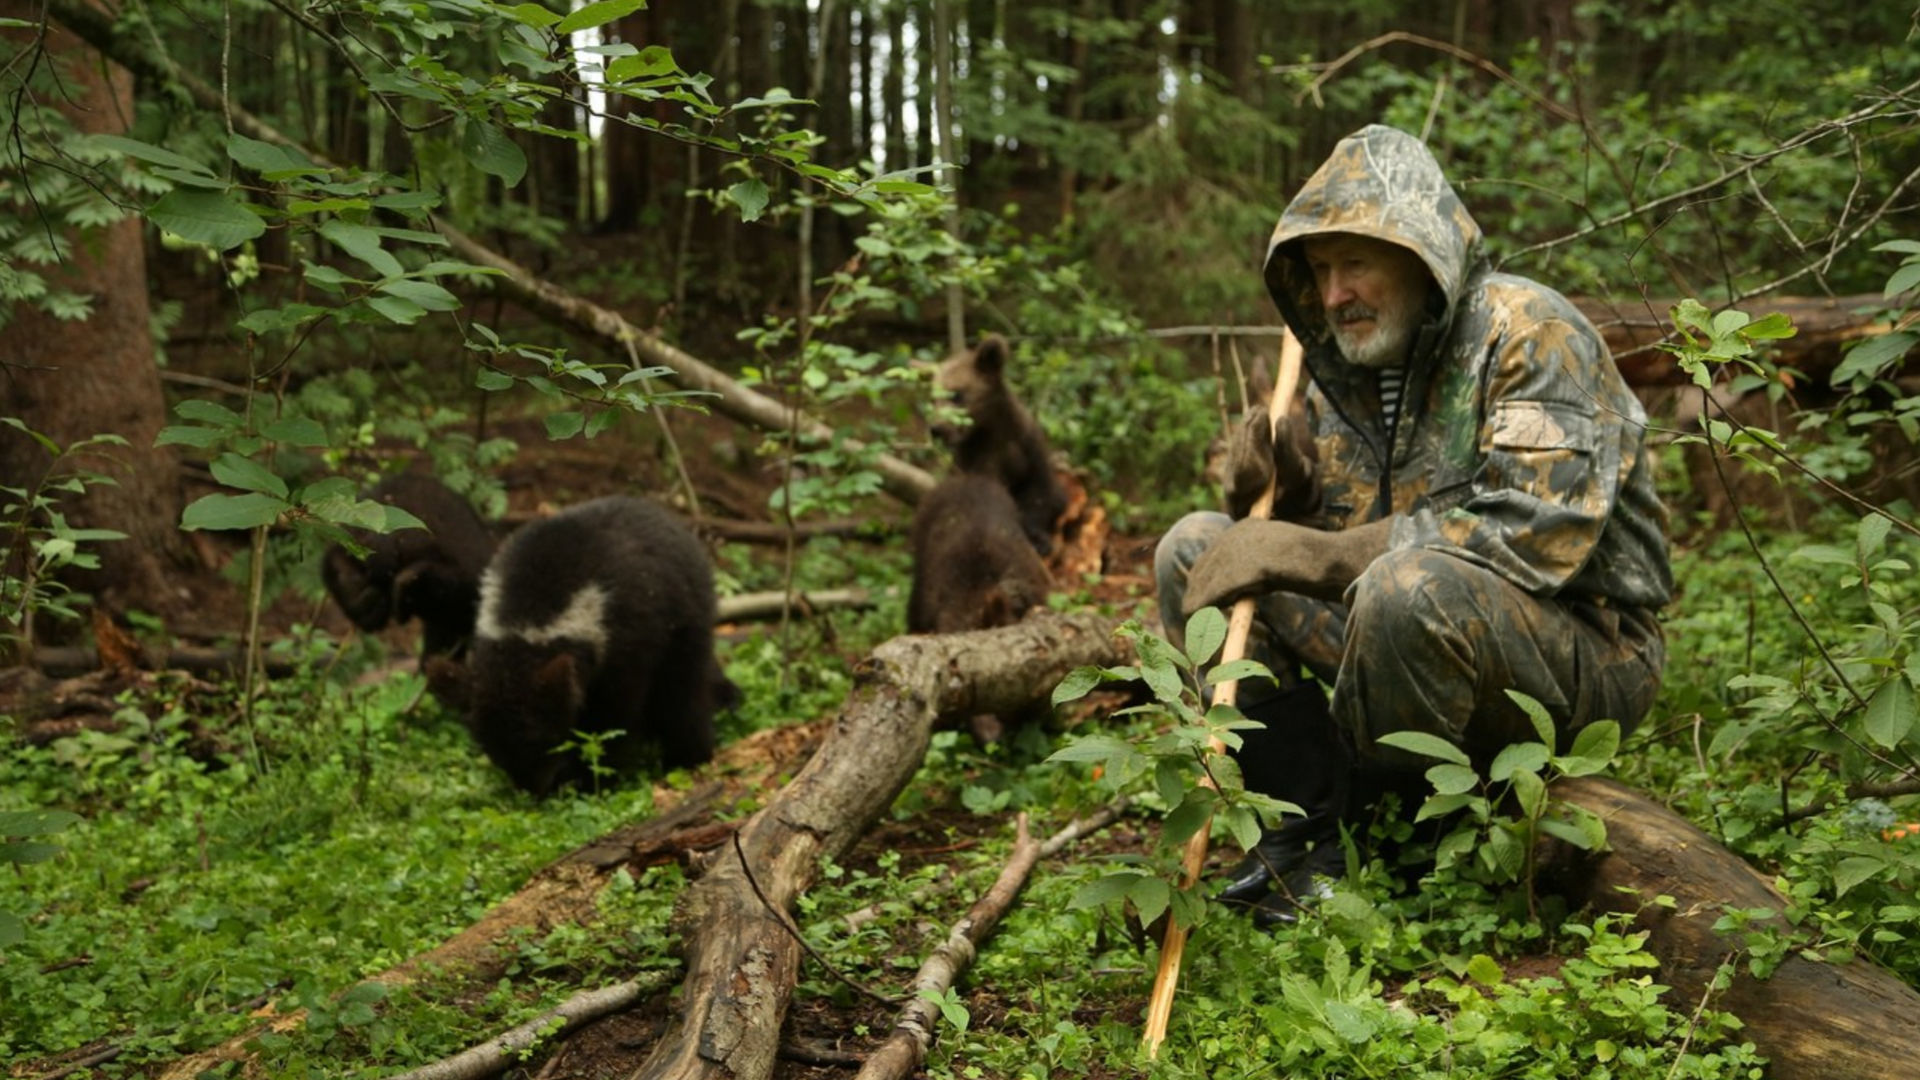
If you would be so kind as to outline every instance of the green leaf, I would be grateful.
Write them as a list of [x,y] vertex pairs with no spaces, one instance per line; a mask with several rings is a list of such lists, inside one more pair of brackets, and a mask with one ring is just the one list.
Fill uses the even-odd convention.
[[1556,837],[1581,850],[1588,851],[1596,850],[1596,846],[1590,833],[1578,824],[1554,818],[1546,818],[1539,823],[1542,832]]
[[1128,897],[1138,910],[1141,923],[1150,926],[1165,912],[1171,901],[1171,888],[1167,882],[1156,877],[1141,874],[1128,890]]
[[405,272],[401,262],[382,248],[380,235],[371,228],[335,219],[325,223],[319,231],[320,235],[370,267],[382,278],[397,278]]
[[245,491],[267,493],[282,501],[288,497],[288,488],[284,480],[253,460],[233,453],[224,453],[211,463],[211,470],[215,479],[225,485]]
[[1228,628],[1228,620],[1218,608],[1208,607],[1195,612],[1187,621],[1184,632],[1187,657],[1196,668],[1212,660],[1226,639]]
[[606,70],[607,83],[614,85],[655,78],[680,74],[682,70],[669,49],[663,46],[653,45],[640,50],[634,54],[617,58],[608,64]]
[[1843,388],[1856,377],[1881,378],[1888,367],[1905,355],[1920,339],[1920,334],[1902,330],[1866,339],[1850,349],[1830,377],[1830,385]]
[[1433,766],[1427,770],[1426,775],[1438,794],[1445,796],[1461,795],[1476,789],[1480,783],[1480,778],[1476,771],[1469,766],[1447,763]]
[[268,180],[277,180],[302,175],[326,175],[326,170],[316,165],[297,150],[265,142],[236,133],[229,137],[227,149],[228,156],[239,165],[261,175]]
[[1902,673],[1888,679],[1877,688],[1868,702],[1863,720],[1864,732],[1876,743],[1885,748],[1893,748],[1907,738],[1913,730],[1915,722],[1915,698],[1913,688]]
[[1257,660],[1243,659],[1211,668],[1208,672],[1206,682],[1210,685],[1217,685],[1249,679],[1264,679],[1270,685],[1274,684],[1275,680],[1267,666]]
[[769,201],[768,190],[764,182],[756,178],[734,184],[728,190],[728,197],[740,208],[742,220],[746,222],[752,222],[759,219]]
[[1195,788],[1188,791],[1185,799],[1166,816],[1163,826],[1163,842],[1172,845],[1183,844],[1209,824],[1215,802],[1214,793],[1204,788]]
[[1124,899],[1137,881],[1146,876],[1136,871],[1121,871],[1100,877],[1079,888],[1070,902],[1070,906],[1076,909],[1095,908]]
[[[1479,801],[1476,796],[1463,793],[1438,794],[1425,800],[1415,817],[1416,824],[1434,817],[1446,815],[1468,807]],[[1452,766],[1435,766],[1440,767],[1454,768]]]
[[1576,733],[1569,754],[1556,760],[1557,767],[1567,776],[1583,776],[1598,773],[1610,765],[1619,748],[1621,737],[1619,724],[1611,719],[1590,722]]
[[1494,959],[1485,954],[1475,954],[1469,961],[1466,968],[1467,977],[1487,987],[1496,987],[1504,984],[1504,971]]
[[444,288],[431,282],[415,280],[400,280],[387,282],[380,286],[379,291],[401,297],[428,311],[452,311],[461,308],[461,302],[456,296]]
[[411,325],[426,314],[425,309],[409,300],[400,297],[387,295],[372,295],[365,298],[364,305],[397,325]]
[[180,526],[187,530],[242,530],[272,524],[289,506],[284,500],[263,493],[252,493],[236,496],[217,494],[205,496],[184,509]]
[[7,948],[18,944],[24,940],[24,926],[18,917],[7,911],[0,908],[0,948]]
[[1920,286],[1920,259],[1906,263],[1891,276],[1886,283],[1884,296],[1890,299]]
[[1100,668],[1088,666],[1079,668],[1069,672],[1055,688],[1050,699],[1052,706],[1057,706],[1080,699],[1102,682],[1104,677]]
[[1377,742],[1422,756],[1434,758],[1460,765],[1471,766],[1471,761],[1467,754],[1456,745],[1438,736],[1426,732],[1412,731],[1391,732],[1378,738]]
[[312,419],[302,416],[289,416],[270,422],[262,428],[261,433],[264,437],[284,445],[309,449],[317,449],[329,446],[328,437],[323,427]]
[[43,809],[36,810],[0,812],[0,836],[17,837],[48,835],[60,832],[84,819],[80,815],[67,811]]
[[1049,756],[1046,760],[1051,763],[1080,762],[1105,762],[1116,757],[1129,755],[1134,752],[1131,744],[1119,738],[1103,735],[1087,735],[1076,738]]
[[263,235],[266,228],[264,221],[244,204],[236,202],[221,194],[203,191],[185,191],[177,189],[166,194],[146,211],[146,215],[157,227],[191,242],[204,244],[223,252]]
[[1550,758],[1547,748],[1540,743],[1511,743],[1501,749],[1489,767],[1488,780],[1498,783],[1512,779],[1517,771],[1537,773],[1546,766]]
[[1514,792],[1524,815],[1530,820],[1538,820],[1543,814],[1546,808],[1547,792],[1545,781],[1537,773],[1523,770],[1512,773],[1511,778]]
[[1506,694],[1526,714],[1539,736],[1539,740],[1550,752],[1557,747],[1557,732],[1553,721],[1546,708],[1534,698],[1517,690],[1507,689]]
[[1512,881],[1518,880],[1524,868],[1525,852],[1521,843],[1514,834],[1503,828],[1494,828],[1489,831],[1478,850],[1482,865],[1497,875],[1501,880]]
[[563,16],[541,5],[533,3],[523,3],[511,5],[499,5],[496,9],[524,24],[539,29],[550,27],[561,20]]
[[503,131],[481,120],[469,119],[464,126],[461,138],[461,151],[470,163],[484,172],[501,178],[506,187],[515,187],[524,176],[528,165],[525,154]]
[[557,440],[570,438],[580,433],[586,424],[584,414],[578,411],[565,411],[550,414],[546,417],[545,426],[549,438]]
[[554,34],[564,37],[578,31],[607,24],[646,7],[646,0],[596,0],[566,16],[554,28]]
[[478,388],[488,391],[499,391],[511,388],[515,382],[512,376],[489,368],[479,368],[476,373],[475,384]]
[[1868,856],[1854,856],[1841,860],[1834,868],[1833,876],[1836,897],[1844,896],[1847,892],[1882,872],[1888,865],[1886,861],[1880,858]]
[[99,147],[117,151],[130,157],[153,164],[167,166],[208,176],[213,175],[210,169],[200,162],[154,145],[118,135],[96,135],[85,138],[83,145],[87,147]]
[[63,850],[59,845],[35,841],[20,841],[16,842],[0,842],[0,864],[10,864],[26,865],[47,862],[58,856]]

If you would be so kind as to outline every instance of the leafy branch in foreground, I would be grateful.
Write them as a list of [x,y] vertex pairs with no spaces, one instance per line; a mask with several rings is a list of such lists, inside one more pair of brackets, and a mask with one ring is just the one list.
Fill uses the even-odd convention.
[[1150,703],[1120,710],[1115,716],[1137,716],[1152,728],[1129,739],[1103,734],[1080,736],[1048,758],[1048,762],[1092,764],[1104,785],[1120,793],[1143,792],[1142,802],[1164,808],[1158,844],[1148,854],[1115,856],[1120,868],[1085,885],[1073,900],[1076,907],[1092,907],[1118,900],[1132,903],[1144,924],[1153,922],[1170,909],[1181,925],[1194,926],[1204,921],[1205,899],[1197,889],[1183,888],[1182,852],[1188,840],[1212,822],[1246,851],[1260,840],[1262,826],[1276,826],[1282,814],[1303,814],[1297,805],[1246,790],[1236,759],[1214,746],[1237,750],[1242,744],[1241,731],[1262,726],[1230,705],[1208,705],[1204,688],[1243,678],[1272,678],[1271,672],[1257,661],[1242,660],[1202,670],[1226,642],[1227,620],[1216,607],[1195,612],[1186,627],[1184,653],[1131,619],[1115,632],[1132,643],[1139,663],[1110,668],[1088,667],[1072,672],[1051,695],[1054,706],[1080,699],[1099,686],[1113,682],[1143,681],[1154,698]]

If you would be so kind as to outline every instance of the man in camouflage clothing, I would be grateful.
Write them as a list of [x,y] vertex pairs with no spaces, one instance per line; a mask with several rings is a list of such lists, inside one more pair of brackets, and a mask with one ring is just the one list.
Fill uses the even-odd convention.
[[[1325,878],[1344,867],[1337,836],[1381,791],[1430,764],[1376,741],[1392,731],[1430,732],[1463,748],[1483,767],[1507,743],[1538,738],[1508,689],[1542,702],[1564,735],[1603,717],[1631,728],[1652,704],[1665,660],[1657,611],[1671,596],[1664,513],[1653,486],[1642,407],[1620,376],[1600,335],[1564,296],[1540,283],[1490,269],[1480,252],[1481,233],[1425,144],[1402,132],[1376,124],[1344,139],[1280,217],[1264,268],[1268,291],[1305,347],[1306,409],[1273,429],[1257,415],[1229,442],[1226,513],[1191,513],[1168,532],[1155,554],[1162,620],[1175,636],[1192,610],[1258,597],[1254,653],[1281,678],[1278,694],[1243,686],[1243,712],[1268,724],[1238,754],[1249,787],[1298,803],[1309,813],[1270,832],[1230,877],[1222,898],[1252,904],[1261,924],[1291,919],[1301,897],[1325,895]],[[1238,521],[1270,479],[1277,485],[1273,519]]]

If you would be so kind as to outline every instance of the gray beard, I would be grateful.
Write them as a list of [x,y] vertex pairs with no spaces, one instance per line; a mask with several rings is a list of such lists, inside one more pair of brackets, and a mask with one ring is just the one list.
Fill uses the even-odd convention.
[[1363,342],[1354,340],[1342,330],[1338,322],[1330,320],[1329,325],[1336,344],[1345,360],[1356,366],[1376,370],[1405,364],[1418,328],[1420,312],[1416,305],[1402,310],[1374,314],[1376,321],[1373,334]]

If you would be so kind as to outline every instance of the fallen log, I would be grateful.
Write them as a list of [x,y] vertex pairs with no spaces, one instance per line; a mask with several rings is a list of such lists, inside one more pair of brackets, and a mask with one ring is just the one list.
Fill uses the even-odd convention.
[[[1792,952],[1766,980],[1756,978],[1744,967],[1742,942],[1712,929],[1726,909],[1784,909],[1787,903],[1763,875],[1683,817],[1615,781],[1590,777],[1555,781],[1554,796],[1598,814],[1607,824],[1610,851],[1592,859],[1557,859],[1549,875],[1567,897],[1604,910],[1634,914],[1661,966],[1659,978],[1683,1001],[1701,1001],[1724,963],[1733,962],[1736,972],[1727,988],[1711,996],[1712,1007],[1733,1013],[1744,1023],[1744,1035],[1770,1060],[1770,1080],[1884,1080],[1914,1076],[1920,1057],[1920,993],[1880,967],[1860,958],[1841,963],[1821,963]],[[1661,894],[1677,901],[1671,908],[1650,903]],[[1770,924],[1786,929],[1777,916]]]
[[1064,675],[1078,667],[1122,662],[1114,618],[1040,611],[1015,626],[964,634],[898,637],[880,646],[857,671],[855,687],[825,742],[803,770],[745,824],[677,903],[672,923],[686,948],[686,971],[676,1013],[648,1059],[634,1075],[649,1080],[702,1077],[729,1080],[764,1080],[772,1074],[802,951],[784,921],[796,897],[816,882],[823,860],[841,858],[893,802],[922,764],[936,723],[984,713],[1011,714],[1046,696]]

